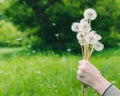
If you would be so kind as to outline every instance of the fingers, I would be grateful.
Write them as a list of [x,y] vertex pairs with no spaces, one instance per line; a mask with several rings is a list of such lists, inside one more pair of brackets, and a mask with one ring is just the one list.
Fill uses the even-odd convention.
[[83,71],[79,70],[77,72],[77,76],[83,78],[85,75]]
[[79,61],[79,63],[81,65],[78,66],[77,75],[77,79],[80,80],[86,76],[85,74],[86,74],[89,63],[89,62],[85,60],[83,60]]
[[82,72],[83,71],[79,70],[77,72],[77,79],[80,80],[82,80],[80,79],[84,77]]
[[88,61],[83,59],[84,60],[81,60],[78,62],[80,65],[85,64],[89,64],[89,62]]

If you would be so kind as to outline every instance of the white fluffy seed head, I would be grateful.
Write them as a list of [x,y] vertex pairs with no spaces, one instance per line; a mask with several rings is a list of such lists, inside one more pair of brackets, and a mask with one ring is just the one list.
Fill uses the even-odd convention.
[[87,43],[89,44],[93,44],[97,42],[98,42],[98,40],[95,35],[96,34],[90,34],[90,33],[86,35],[86,39],[85,37]]
[[91,8],[87,9],[84,11],[84,17],[89,20],[95,20],[97,16],[97,14],[95,10]]
[[74,22],[71,27],[71,30],[75,32],[79,32],[80,31],[79,27],[80,23],[78,22]]
[[94,44],[99,41],[102,37],[94,31],[91,31],[90,33],[86,35],[86,38],[85,38],[88,43],[90,44]]
[[104,47],[104,45],[100,42],[98,42],[94,44],[93,47],[96,51],[102,51]]
[[84,18],[80,20],[80,23],[84,22],[88,22],[88,19]]
[[86,22],[80,22],[79,29],[80,31],[85,32],[90,32],[91,28],[91,27],[89,23],[85,21]]
[[99,34],[95,34],[96,39],[101,40],[102,38]]
[[78,40],[79,44],[82,46],[86,44],[86,42],[85,38],[80,39],[82,40]]
[[83,35],[82,32],[78,32],[76,36],[78,40],[82,40],[83,39]]

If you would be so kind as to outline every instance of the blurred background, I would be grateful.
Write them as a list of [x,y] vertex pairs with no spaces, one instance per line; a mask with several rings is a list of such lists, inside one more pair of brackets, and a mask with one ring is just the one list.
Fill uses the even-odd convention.
[[[105,46],[105,50],[99,52],[95,52],[90,59],[90,63],[91,61],[109,81],[119,87],[120,85],[120,50],[120,0],[0,0],[0,95],[3,96],[82,96],[82,85],[77,79],[77,75],[78,61],[82,59],[80,47],[76,38],[76,33],[71,31],[71,26],[73,22],[79,22],[83,18],[83,14],[84,10],[88,8],[92,8],[96,10],[98,16],[96,20],[92,21],[92,26],[93,30],[97,31],[98,34],[102,35],[102,42]],[[96,92],[89,87],[88,92],[89,96],[99,96]]]
[[96,30],[103,38],[102,37],[102,42],[105,46],[107,48],[113,47],[117,47],[119,46],[120,38],[120,8],[120,1],[118,0],[103,0],[105,1],[97,0],[0,0],[0,47],[18,47],[23,46],[21,47],[26,47],[26,46],[31,48],[45,51],[46,50],[53,50],[57,52],[66,51],[66,50],[70,50],[74,52],[79,52],[80,50],[79,45],[76,38],[76,33],[72,32],[71,30],[71,26],[73,22],[79,22],[83,17],[83,11],[88,8],[93,8],[97,11],[98,15],[97,19],[96,20],[92,22],[92,26],[93,30]]

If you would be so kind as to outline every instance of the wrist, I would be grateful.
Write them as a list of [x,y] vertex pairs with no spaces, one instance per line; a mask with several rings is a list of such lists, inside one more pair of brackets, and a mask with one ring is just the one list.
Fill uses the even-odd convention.
[[107,88],[112,84],[104,78],[100,79],[91,87],[96,91],[101,95],[102,95]]

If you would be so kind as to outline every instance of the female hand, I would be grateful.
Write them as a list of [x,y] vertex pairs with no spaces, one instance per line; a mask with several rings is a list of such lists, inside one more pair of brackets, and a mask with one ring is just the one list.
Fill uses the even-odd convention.
[[85,84],[85,85],[89,85],[90,86],[95,90],[101,95],[102,95],[105,90],[109,85],[110,87],[110,82],[109,82],[103,77],[99,71],[94,65],[89,62],[85,60],[80,60],[82,61],[79,61],[78,71],[77,72],[77,76],[78,80]]

